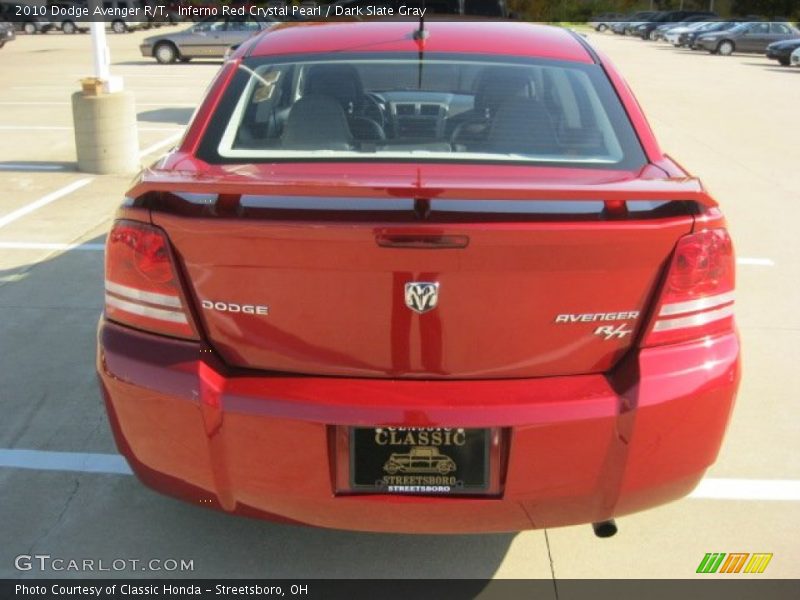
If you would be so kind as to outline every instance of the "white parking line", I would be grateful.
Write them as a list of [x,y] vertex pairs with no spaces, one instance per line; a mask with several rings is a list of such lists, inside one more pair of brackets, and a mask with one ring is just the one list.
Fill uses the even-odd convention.
[[38,249],[49,250],[69,250],[92,251],[104,251],[105,245],[101,243],[49,243],[27,242],[0,242],[0,249],[9,250],[34,250]]
[[[45,131],[49,130],[56,131],[69,131],[73,130],[73,126],[49,126],[9,125],[0,125],[0,130],[7,131]],[[138,131],[143,132],[183,131],[183,129],[178,130],[178,127],[137,127]]]
[[93,473],[120,474],[128,475],[133,474],[122,455],[113,454],[78,453],[15,449],[0,449],[0,467],[54,471]]
[[752,258],[742,257],[736,259],[737,265],[763,266],[776,266],[773,260],[766,258]]
[[724,479],[708,478],[703,480],[690,496],[691,498],[706,499],[757,500],[800,501],[800,480],[771,480],[749,479]]
[[[0,449],[0,467],[36,470],[115,474],[131,475],[132,473],[123,456],[116,454],[82,453],[32,450],[24,449]],[[709,478],[703,480],[689,498],[697,499],[744,500],[783,501],[800,501],[800,480],[725,479],[717,478]]]
[[173,143],[178,141],[183,135],[183,129],[173,135],[169,136],[161,141],[150,146],[140,151],[139,155],[140,159],[161,149]]
[[56,131],[67,130],[71,130],[74,128],[70,126],[28,126],[6,125],[0,125],[0,130],[6,131],[45,130],[52,130]]
[[[71,102],[57,101],[39,101],[29,102],[7,101],[0,101],[0,106],[70,106]],[[198,105],[191,103],[148,103],[136,102],[136,106],[175,107],[185,107],[194,108]]]
[[[53,90],[76,91],[76,89],[70,86],[59,85],[55,84],[41,84],[43,85],[23,86],[13,86],[6,89],[17,90]],[[155,91],[166,91],[173,90],[177,92],[186,92],[186,88],[177,86],[166,86],[162,87],[148,86],[130,86],[129,89],[133,91],[142,91],[146,90]],[[168,79],[173,80],[173,78],[169,78]]]
[[91,178],[85,178],[73,182],[47,195],[0,218],[0,228],[4,227],[9,224],[42,207],[87,185],[94,179]]
[[52,171],[65,170],[67,167],[63,165],[55,164],[48,164],[44,163],[34,164],[10,163],[2,163],[0,166],[0,170],[20,171],[24,171],[28,170],[33,171]]
[[7,106],[13,106],[46,105],[71,105],[71,102],[57,101],[52,102],[44,101],[27,102],[7,101],[1,101],[0,105]]

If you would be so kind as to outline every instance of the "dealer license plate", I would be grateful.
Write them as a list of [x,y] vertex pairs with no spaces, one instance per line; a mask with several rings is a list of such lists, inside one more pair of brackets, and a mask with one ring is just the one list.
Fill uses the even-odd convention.
[[353,490],[393,494],[478,494],[487,492],[489,478],[489,453],[490,429],[438,428],[352,428],[350,436],[350,472],[351,486]]

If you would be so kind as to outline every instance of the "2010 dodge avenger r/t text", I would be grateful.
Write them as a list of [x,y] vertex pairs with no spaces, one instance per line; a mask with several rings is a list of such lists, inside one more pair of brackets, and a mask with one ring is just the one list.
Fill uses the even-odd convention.
[[700,183],[661,151],[637,103],[618,73],[580,37],[562,28],[507,22],[433,22],[424,27],[404,21],[280,25],[244,43],[222,67],[177,149],[140,175],[122,204],[107,240],[104,314],[100,322],[97,366],[116,443],[142,481],[162,492],[231,512],[311,525],[374,531],[423,532],[507,531],[604,521],[683,497],[693,489],[718,453],[739,382],[739,343],[733,320],[734,256],[722,213]]

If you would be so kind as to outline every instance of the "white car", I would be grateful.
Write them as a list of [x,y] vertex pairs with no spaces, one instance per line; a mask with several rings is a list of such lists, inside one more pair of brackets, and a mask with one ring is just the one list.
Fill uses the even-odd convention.
[[794,67],[800,67],[800,48],[796,48],[792,53],[790,57],[790,65]]
[[598,32],[602,33],[608,30],[614,22],[619,21],[625,16],[620,13],[609,13],[598,15],[590,20],[588,24]]
[[665,40],[675,46],[680,46],[680,40],[681,34],[688,33],[707,25],[709,23],[705,21],[698,21],[698,22],[683,26],[675,27],[668,30],[665,36]]

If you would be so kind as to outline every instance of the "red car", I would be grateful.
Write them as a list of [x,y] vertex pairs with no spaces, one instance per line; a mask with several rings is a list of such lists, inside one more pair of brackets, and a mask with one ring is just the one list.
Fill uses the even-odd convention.
[[[282,25],[246,42],[220,70],[178,148],[142,174],[127,194],[106,242],[105,311],[99,325],[97,366],[116,443],[142,482],[162,492],[224,511],[310,525],[372,531],[425,532],[511,531],[582,523],[609,524],[610,519],[680,498],[691,491],[717,456],[740,379],[740,347],[733,318],[735,256],[721,211],[699,181],[662,152],[629,88],[607,60],[570,30],[516,22],[404,22],[361,22]],[[409,456],[403,471],[392,467],[391,456]]]

